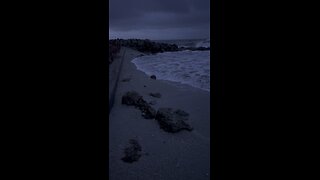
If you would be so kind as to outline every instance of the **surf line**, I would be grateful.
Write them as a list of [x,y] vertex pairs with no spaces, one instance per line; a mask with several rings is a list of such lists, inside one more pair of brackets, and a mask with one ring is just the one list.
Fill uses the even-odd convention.
[[115,94],[118,84],[119,78],[120,78],[120,74],[122,69],[123,62],[125,57],[126,50],[124,47],[124,51],[121,59],[119,70],[116,77],[116,81],[114,86],[111,92],[111,96],[109,100],[109,115],[114,104]]

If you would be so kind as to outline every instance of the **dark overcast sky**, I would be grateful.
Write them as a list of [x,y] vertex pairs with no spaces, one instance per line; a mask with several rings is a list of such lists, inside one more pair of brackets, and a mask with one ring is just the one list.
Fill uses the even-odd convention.
[[210,37],[210,0],[109,0],[109,38],[131,38],[166,39],[185,39],[208,38]]

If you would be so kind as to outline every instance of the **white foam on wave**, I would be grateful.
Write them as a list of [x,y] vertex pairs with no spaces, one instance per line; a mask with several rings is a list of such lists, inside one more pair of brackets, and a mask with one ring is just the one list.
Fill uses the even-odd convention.
[[210,51],[191,51],[186,51],[170,52],[160,53],[154,55],[148,56],[144,56],[133,59],[132,62],[136,65],[137,69],[144,72],[149,76],[153,74],[157,76],[157,79],[168,80],[168,81],[179,82],[183,84],[187,84],[204,90],[210,91]]
[[197,44],[196,42],[196,47],[203,47],[207,48],[210,47],[210,39],[206,39],[206,40],[198,42]]

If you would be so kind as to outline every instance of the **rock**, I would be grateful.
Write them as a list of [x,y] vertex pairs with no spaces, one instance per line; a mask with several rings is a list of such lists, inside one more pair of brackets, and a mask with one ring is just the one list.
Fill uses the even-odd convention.
[[184,130],[192,131],[194,129],[184,121],[188,120],[189,114],[179,109],[174,111],[172,108],[160,108],[157,112],[155,119],[157,120],[160,126],[160,128],[167,132],[174,133]]
[[122,104],[131,105],[129,106],[134,106],[140,109],[142,113],[142,116],[147,119],[151,119],[155,118],[156,112],[156,110],[151,107],[143,98],[143,97],[136,92],[134,91],[130,91],[132,92],[127,92],[122,98]]
[[161,94],[159,93],[149,93],[150,96],[158,98],[161,98]]
[[125,148],[124,152],[125,154],[125,156],[121,159],[125,162],[130,163],[137,161],[141,157],[141,153],[142,149],[140,145],[137,140],[131,139],[129,141],[129,147]]
[[156,81],[156,76],[155,75],[151,75],[150,77],[151,79],[155,79]]

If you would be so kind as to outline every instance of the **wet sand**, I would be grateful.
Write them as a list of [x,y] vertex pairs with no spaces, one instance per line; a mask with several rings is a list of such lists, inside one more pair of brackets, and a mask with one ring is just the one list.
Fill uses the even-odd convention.
[[[195,180],[210,179],[210,93],[206,91],[189,86],[162,80],[154,80],[142,72],[136,69],[136,66],[132,63],[132,59],[143,53],[127,48],[122,48],[120,54],[124,52],[123,62],[117,87],[115,92],[114,103],[109,115],[109,178],[112,180],[134,180],[138,179],[143,180],[169,180],[173,179],[178,180]],[[188,122],[194,129],[193,131],[182,131],[174,134],[163,131],[159,126],[156,120],[144,119],[141,115],[141,111],[132,106],[128,106],[121,104],[121,97],[128,91],[137,91],[147,102],[156,101],[156,105],[152,105],[156,110],[163,107],[174,108],[178,108],[187,112],[190,114]],[[130,139],[136,139],[142,147],[142,155],[138,161],[131,163],[126,163],[121,160],[124,155],[124,150],[127,146]],[[161,93],[161,98],[150,97],[149,93]],[[123,79],[131,79],[123,83]]]

